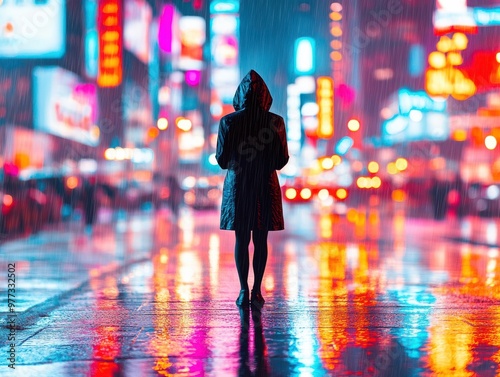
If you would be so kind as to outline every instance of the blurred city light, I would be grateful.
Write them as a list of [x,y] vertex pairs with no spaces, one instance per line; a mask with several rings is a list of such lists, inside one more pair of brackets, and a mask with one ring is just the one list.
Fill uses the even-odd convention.
[[79,186],[78,185],[79,181],[77,177],[73,176],[71,176],[66,179],[66,185],[70,190],[74,189]]
[[122,20],[123,10],[123,3],[116,0],[99,0],[98,15],[99,50],[98,54],[99,60],[97,76],[97,84],[101,87],[115,87],[121,84],[123,76],[123,56],[122,52],[123,44],[123,24]]
[[349,130],[354,132],[359,130],[360,128],[360,122],[356,119],[350,119],[347,125]]
[[114,160],[116,157],[116,150],[113,148],[107,148],[104,154],[105,159],[108,160]]
[[387,164],[387,171],[389,174],[394,175],[398,173],[399,172],[397,168],[395,163],[393,162],[391,162]]
[[335,2],[330,5],[330,7],[331,11],[336,12],[341,12],[343,8],[341,4],[337,2]]
[[397,189],[392,192],[392,199],[397,202],[402,202],[405,200],[406,196],[405,192],[404,191],[400,189]]
[[165,118],[159,118],[157,122],[157,126],[159,130],[166,130],[168,127],[168,120]]
[[217,162],[215,153],[211,153],[213,154],[210,154],[209,159],[209,163],[212,165],[217,166],[218,164],[218,162]]
[[313,38],[306,37],[302,37],[297,39],[295,43],[295,70],[297,74],[302,75],[306,75],[313,74],[315,70],[315,42]]
[[331,158],[324,158],[321,160],[321,164],[322,168],[326,170],[331,169],[334,167],[334,163]]
[[295,199],[297,195],[297,193],[296,189],[292,188],[287,188],[285,192],[286,197],[289,199]]
[[192,126],[192,122],[188,119],[180,117],[176,119],[176,124],[179,129],[186,132],[191,130]]
[[193,176],[187,176],[182,182],[182,186],[185,188],[191,188],[195,186],[196,182],[196,178]]
[[174,32],[174,19],[176,16],[176,10],[174,4],[166,4],[163,9],[159,22],[158,37],[158,42],[160,49],[167,53],[172,53],[174,48],[173,34]]
[[328,190],[326,189],[321,189],[318,193],[317,195],[320,200],[327,200],[330,195]]
[[337,155],[332,155],[331,159],[333,163],[335,166],[340,164],[342,161],[341,157]]
[[190,71],[186,71],[185,75],[186,83],[191,86],[196,86],[200,84],[201,80],[201,71],[197,70],[188,70]]
[[305,94],[314,93],[316,89],[316,82],[314,77],[312,76],[300,76],[295,79],[295,84],[301,94]]
[[300,195],[302,199],[307,199],[311,198],[312,194],[311,190],[308,188],[304,188],[300,190]]
[[485,147],[490,150],[494,150],[495,149],[497,145],[497,141],[495,137],[491,135],[487,135],[484,141],[484,143]]
[[336,195],[338,199],[342,200],[347,198],[347,190],[343,188],[338,188],[336,192]]
[[377,162],[373,161],[372,161],[368,163],[368,171],[371,173],[377,173],[379,170],[379,164]]
[[334,132],[334,87],[333,80],[328,77],[319,77],[317,81],[317,86],[316,99],[318,106],[318,121],[317,136],[321,138],[329,138],[333,136]]
[[3,196],[3,205],[7,206],[8,207],[12,205],[13,201],[13,197],[10,195],[6,194],[4,195]]
[[338,143],[336,147],[336,153],[341,156],[345,155],[353,145],[354,143],[353,139],[350,137],[346,136],[342,138],[341,138]]
[[406,159],[402,158],[398,158],[395,162],[395,164],[396,168],[400,171],[403,171],[407,169],[408,165],[408,163]]

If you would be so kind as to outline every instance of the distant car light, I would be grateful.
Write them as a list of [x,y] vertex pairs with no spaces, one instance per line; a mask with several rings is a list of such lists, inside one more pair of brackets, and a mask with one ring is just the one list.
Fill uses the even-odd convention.
[[311,190],[308,188],[303,188],[300,192],[300,194],[301,198],[306,200],[310,198],[311,198],[312,194]]
[[342,200],[346,198],[347,196],[347,190],[346,190],[343,188],[339,188],[338,190],[337,188],[336,194],[337,198]]
[[321,189],[318,193],[318,198],[323,201],[324,201],[328,199],[330,195],[329,196],[329,191],[326,189]]
[[293,188],[288,188],[287,190],[286,188],[285,195],[286,197],[291,200],[295,199],[297,195],[297,191]]

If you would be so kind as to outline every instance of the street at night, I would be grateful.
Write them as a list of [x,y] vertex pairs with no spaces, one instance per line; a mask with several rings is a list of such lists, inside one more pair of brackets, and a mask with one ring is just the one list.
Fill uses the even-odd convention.
[[500,377],[500,0],[0,0],[0,347],[0,376],[39,377],[147,377],[151,376],[220,377],[358,376],[381,377]]
[[234,304],[236,291],[232,233],[218,230],[218,212],[184,210],[180,213],[179,226],[172,222],[169,212],[135,214],[113,226],[98,226],[91,239],[72,228],[45,231],[26,239],[6,243],[1,247],[2,265],[15,260],[19,299],[16,376],[114,376],[118,375],[143,376],[304,376],[352,375],[373,376],[494,376],[499,374],[499,332],[498,244],[499,221],[470,218],[445,222],[406,218],[403,210],[382,218],[376,207],[352,212],[351,222],[345,217],[312,211],[309,205],[285,208],[288,228],[270,237],[270,257],[264,281],[265,305],[261,312],[240,310]]

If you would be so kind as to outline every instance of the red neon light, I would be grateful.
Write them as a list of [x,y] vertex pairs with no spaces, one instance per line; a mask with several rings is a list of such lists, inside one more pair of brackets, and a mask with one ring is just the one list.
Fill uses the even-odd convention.
[[99,60],[97,82],[100,87],[114,87],[120,85],[122,81],[122,55],[123,41],[122,18],[122,3],[118,0],[99,0],[98,19],[99,47]]
[[448,25],[450,26],[440,28],[434,27],[434,34],[437,36],[442,36],[451,33],[460,32],[466,34],[477,34],[478,32],[478,27],[476,26],[460,25]]

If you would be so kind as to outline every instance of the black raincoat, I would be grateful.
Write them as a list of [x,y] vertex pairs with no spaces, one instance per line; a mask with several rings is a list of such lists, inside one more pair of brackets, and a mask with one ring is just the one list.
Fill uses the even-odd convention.
[[272,97],[264,81],[257,72],[251,70],[242,80],[235,93],[233,104],[236,111],[225,116],[220,120],[217,143],[216,159],[222,169],[228,169],[224,183],[220,222],[220,230],[235,230],[240,229],[253,230],[257,229],[275,231],[284,229],[281,191],[276,170],[282,169],[289,160],[285,124],[281,116],[269,112],[272,102]]

